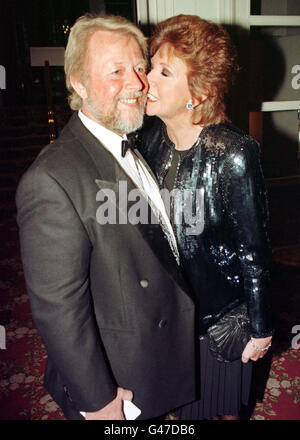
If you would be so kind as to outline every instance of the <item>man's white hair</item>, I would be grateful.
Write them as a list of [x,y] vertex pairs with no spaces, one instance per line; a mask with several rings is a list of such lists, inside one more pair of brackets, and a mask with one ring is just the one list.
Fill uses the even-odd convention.
[[125,18],[118,16],[85,14],[87,15],[79,17],[73,26],[70,33],[65,53],[64,64],[66,79],[66,86],[69,92],[69,104],[72,110],[79,110],[82,106],[82,99],[73,88],[69,76],[74,75],[85,84],[88,78],[88,73],[86,67],[87,46],[89,38],[92,34],[98,31],[109,31],[123,35],[134,37],[139,45],[145,59],[147,59],[147,44],[146,39],[141,31],[132,23]]

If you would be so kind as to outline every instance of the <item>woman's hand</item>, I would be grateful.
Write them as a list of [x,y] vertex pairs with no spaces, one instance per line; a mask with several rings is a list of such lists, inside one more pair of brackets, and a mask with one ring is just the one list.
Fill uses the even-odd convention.
[[272,340],[272,336],[265,338],[251,338],[251,339],[247,344],[242,354],[242,355],[241,359],[243,363],[247,363],[250,360],[256,361],[264,356],[267,352],[267,348],[269,348]]

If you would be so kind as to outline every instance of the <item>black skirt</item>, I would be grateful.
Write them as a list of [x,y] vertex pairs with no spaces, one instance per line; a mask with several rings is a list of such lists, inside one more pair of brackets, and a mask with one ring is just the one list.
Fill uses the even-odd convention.
[[195,401],[180,408],[175,411],[175,415],[182,420],[195,420],[210,419],[217,416],[228,415],[239,416],[242,405],[248,405],[251,386],[252,372],[252,362],[243,363],[239,360],[232,362],[221,362],[215,359],[211,354],[209,350],[208,337],[200,338],[200,388],[199,392],[200,400]]

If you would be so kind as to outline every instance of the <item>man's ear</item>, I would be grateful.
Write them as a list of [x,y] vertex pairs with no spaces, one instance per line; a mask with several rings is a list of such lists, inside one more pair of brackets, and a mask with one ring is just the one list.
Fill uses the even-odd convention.
[[70,81],[72,86],[77,93],[82,99],[86,99],[88,96],[88,94],[86,88],[81,81],[77,77],[72,74],[70,76]]

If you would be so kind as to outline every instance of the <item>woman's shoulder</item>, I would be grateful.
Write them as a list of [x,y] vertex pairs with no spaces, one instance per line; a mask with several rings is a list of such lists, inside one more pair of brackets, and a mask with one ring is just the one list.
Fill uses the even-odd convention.
[[259,152],[259,146],[256,140],[237,127],[230,123],[220,123],[218,124],[213,124],[208,126],[203,129],[202,142],[204,146],[205,150],[217,156],[226,156],[234,154],[239,154],[245,152],[252,151]]
[[163,137],[162,128],[163,125],[161,120],[158,117],[154,116],[149,117],[145,116],[144,122],[142,128],[138,130],[137,135],[138,133],[137,139],[138,143],[137,146],[141,153],[144,154],[151,155],[152,151],[158,148],[161,143]]
[[162,122],[158,117],[154,116],[149,116],[145,115],[144,120],[142,127],[138,130],[138,133],[139,137],[144,139],[148,137],[152,137],[154,133],[160,133],[162,130],[163,123]]

